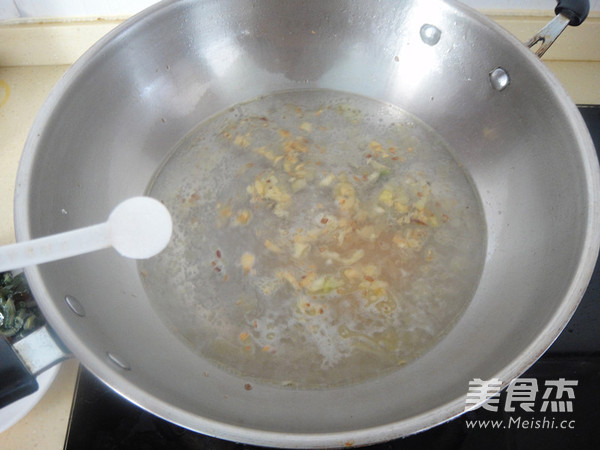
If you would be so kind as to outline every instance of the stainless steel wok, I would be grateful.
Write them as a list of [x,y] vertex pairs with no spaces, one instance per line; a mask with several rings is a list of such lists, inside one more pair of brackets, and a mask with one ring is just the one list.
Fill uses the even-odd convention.
[[532,52],[494,23],[455,2],[329,0],[317,2],[277,0],[164,1],[129,20],[100,41],[72,67],[54,89],[34,123],[19,168],[15,200],[17,238],[23,240],[104,221],[111,209],[124,198],[144,193],[153,174],[173,146],[200,121],[232,105],[271,92],[290,89],[321,88],[350,92],[397,105],[426,122],[448,142],[471,177],[484,205],[488,241],[485,265],[476,294],[459,322],[441,342],[416,361],[388,375],[344,388],[288,390],[259,383],[246,390],[247,380],[231,375],[199,357],[169,331],[148,301],[135,262],[124,259],[111,250],[27,269],[26,275],[49,323],[80,362],[124,397],[161,417],[199,432],[231,440],[280,447],[316,447],[358,445],[387,440],[431,427],[464,412],[469,380],[499,378],[505,385],[534,362],[556,338],[574,311],[589,281],[599,248],[599,170],[593,145],[579,113],[561,86]]

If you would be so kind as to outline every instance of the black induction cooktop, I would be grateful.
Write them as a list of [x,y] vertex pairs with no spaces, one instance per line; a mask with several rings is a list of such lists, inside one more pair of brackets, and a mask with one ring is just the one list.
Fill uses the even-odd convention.
[[[553,449],[600,449],[600,299],[600,266],[597,262],[591,282],[579,307],[562,334],[545,354],[519,379],[523,381],[502,392],[497,403],[489,406],[493,411],[482,408],[469,412],[456,419],[416,435],[364,448],[372,450],[397,449],[484,449],[488,450]],[[232,449],[254,449],[258,447],[225,441],[195,433],[167,422],[137,407],[115,393],[82,367],[79,373],[65,446],[65,450],[154,449]],[[600,106],[580,105],[579,109],[588,126],[597,150],[600,155]]]

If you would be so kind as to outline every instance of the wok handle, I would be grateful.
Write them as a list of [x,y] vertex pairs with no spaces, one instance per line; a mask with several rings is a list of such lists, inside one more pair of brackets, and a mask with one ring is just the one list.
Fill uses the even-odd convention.
[[562,14],[570,19],[569,25],[574,26],[579,26],[588,16],[590,9],[590,4],[589,0],[559,0],[555,10],[556,15]]
[[587,18],[590,8],[590,4],[589,0],[557,0],[557,5],[555,9],[556,16],[524,45],[531,49],[536,44],[541,43],[540,47],[535,52],[536,55],[541,58],[568,25],[578,26]]
[[4,336],[0,336],[0,408],[16,401],[36,391],[39,387],[35,376],[71,356],[69,352],[54,334],[47,326],[43,326],[32,333],[11,345]]
[[36,379],[27,369],[4,336],[0,336],[0,409],[20,399],[37,391],[38,385]]

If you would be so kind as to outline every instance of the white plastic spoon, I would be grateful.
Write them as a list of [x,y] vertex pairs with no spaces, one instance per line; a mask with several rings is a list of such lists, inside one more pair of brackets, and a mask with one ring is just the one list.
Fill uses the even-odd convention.
[[172,233],[172,220],[169,212],[165,206],[157,200],[149,197],[134,197],[124,201],[115,207],[106,222],[33,240],[20,242],[0,247],[0,272],[12,270],[92,252],[112,246],[122,256],[135,259],[149,258],[157,254],[167,246]]

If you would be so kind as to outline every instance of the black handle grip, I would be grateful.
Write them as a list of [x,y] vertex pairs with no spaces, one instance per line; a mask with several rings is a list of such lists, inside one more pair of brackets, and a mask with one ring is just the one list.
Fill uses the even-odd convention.
[[16,401],[38,390],[38,384],[35,377],[29,372],[4,336],[0,336],[0,408]]
[[557,0],[557,5],[555,9],[555,14],[562,14],[570,19],[569,25],[574,26],[580,25],[588,16],[590,9],[590,4],[589,0]]

